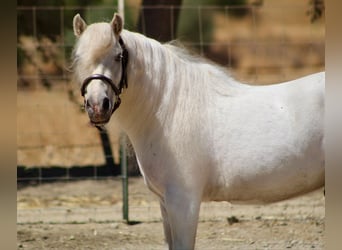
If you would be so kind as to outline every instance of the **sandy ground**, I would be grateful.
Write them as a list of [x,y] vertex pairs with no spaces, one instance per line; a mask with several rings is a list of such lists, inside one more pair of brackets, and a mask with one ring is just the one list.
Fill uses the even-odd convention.
[[[18,210],[17,215],[17,243],[18,249],[161,249],[167,249],[164,240],[161,218],[157,199],[145,186],[141,178],[135,177],[130,179],[129,186],[129,211],[130,225],[122,221],[121,183],[119,179],[91,180],[86,180],[74,182],[58,182],[18,188],[17,197]],[[325,200],[322,189],[309,194],[293,199],[269,205],[232,205],[226,202],[202,203],[196,243],[196,249],[324,249],[324,234]]]

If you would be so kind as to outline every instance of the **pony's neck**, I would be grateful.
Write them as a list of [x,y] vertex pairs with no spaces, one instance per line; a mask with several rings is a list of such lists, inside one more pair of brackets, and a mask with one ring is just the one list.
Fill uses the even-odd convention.
[[[140,34],[131,32],[124,30],[122,33],[122,38],[128,50],[129,56],[129,60],[127,69],[128,81],[128,88],[123,91],[122,98],[122,104],[115,114],[123,128],[127,132],[138,133],[138,131],[145,130],[144,125],[152,127],[154,122],[156,126],[161,127],[160,123],[164,123],[173,97],[177,91],[176,82],[174,74],[176,74],[175,59],[171,52],[161,44],[155,40],[146,37]],[[142,121],[137,120],[142,118]]]
[[[180,119],[186,120],[191,116],[191,112],[204,114],[210,104],[212,99],[219,95],[224,96],[229,96],[241,94],[246,90],[245,86],[237,82],[232,78],[221,68],[202,59],[191,56],[187,53],[170,45],[162,45],[157,41],[146,37],[140,34],[131,32],[124,30],[121,35],[129,53],[129,60],[127,69],[128,81],[128,87],[122,95],[122,103],[120,107],[114,114],[126,132],[138,134],[147,133],[149,129],[161,129],[165,132]],[[182,121],[185,125],[187,121]]]

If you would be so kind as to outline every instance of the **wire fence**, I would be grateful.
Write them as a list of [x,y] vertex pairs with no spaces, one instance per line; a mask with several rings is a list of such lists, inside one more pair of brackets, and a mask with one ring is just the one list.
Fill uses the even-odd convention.
[[[113,150],[112,154],[104,151],[101,136],[94,128],[88,125],[87,116],[81,108],[82,103],[77,85],[73,82],[69,68],[71,54],[75,41],[72,29],[72,17],[79,11],[88,23],[99,21],[110,21],[117,8],[112,6],[17,6],[18,24],[18,67],[17,130],[18,186],[29,183],[43,183],[58,180],[77,180],[81,179],[110,180],[119,174],[121,131],[114,125],[108,125],[109,143]],[[146,11],[168,10],[167,16],[157,24],[162,25],[164,20],[169,26],[171,40],[177,40],[189,49],[229,69],[237,79],[253,84],[266,84],[283,81],[319,71],[324,70],[324,18],[312,24],[306,13],[306,1],[293,1],[289,4],[266,0],[263,5],[221,6],[205,5],[159,6],[141,6],[127,3],[125,8],[126,18],[125,27],[130,30],[148,34]],[[137,173],[137,168],[133,156],[130,156],[131,173]],[[24,205],[18,218],[23,222],[27,222]],[[64,208],[61,215],[64,219],[73,217]],[[108,166],[108,157],[114,162],[114,166]],[[44,208],[37,211],[43,219]],[[178,12],[178,21],[175,25],[175,12]],[[142,21],[138,28],[139,17]],[[149,209],[148,206],[141,209]]]

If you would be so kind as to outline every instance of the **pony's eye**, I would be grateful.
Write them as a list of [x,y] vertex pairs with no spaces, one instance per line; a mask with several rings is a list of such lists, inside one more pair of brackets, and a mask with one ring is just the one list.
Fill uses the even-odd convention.
[[120,62],[121,61],[123,56],[122,57],[122,53],[119,54],[115,56],[115,61]]

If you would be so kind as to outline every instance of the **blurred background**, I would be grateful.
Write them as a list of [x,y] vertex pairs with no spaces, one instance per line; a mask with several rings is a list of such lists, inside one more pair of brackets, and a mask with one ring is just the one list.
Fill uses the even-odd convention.
[[[88,168],[86,176],[95,178],[108,175],[116,175],[121,172],[117,165],[120,161],[119,148],[120,131],[112,124],[108,125],[109,139],[115,165],[114,169],[101,170],[108,163],[107,158],[112,157],[103,151],[103,139],[96,129],[88,125],[88,119],[82,108],[82,100],[77,83],[72,82],[71,73],[69,69],[71,55],[75,39],[72,28],[72,18],[77,12],[89,23],[112,20],[113,12],[117,12],[117,1],[109,0],[90,1],[78,0],[61,1],[53,0],[17,0],[17,150],[18,180],[43,180],[47,169],[58,169],[60,178],[72,178],[74,172],[81,168]],[[289,80],[309,74],[324,70],[325,46],[325,25],[322,1],[270,0],[155,0],[125,0],[125,28],[132,31],[138,31],[161,42],[176,40],[189,49],[227,68],[238,80],[251,84],[269,84]],[[136,164],[131,156],[130,173],[137,174]],[[58,168],[67,169],[62,171]]]

